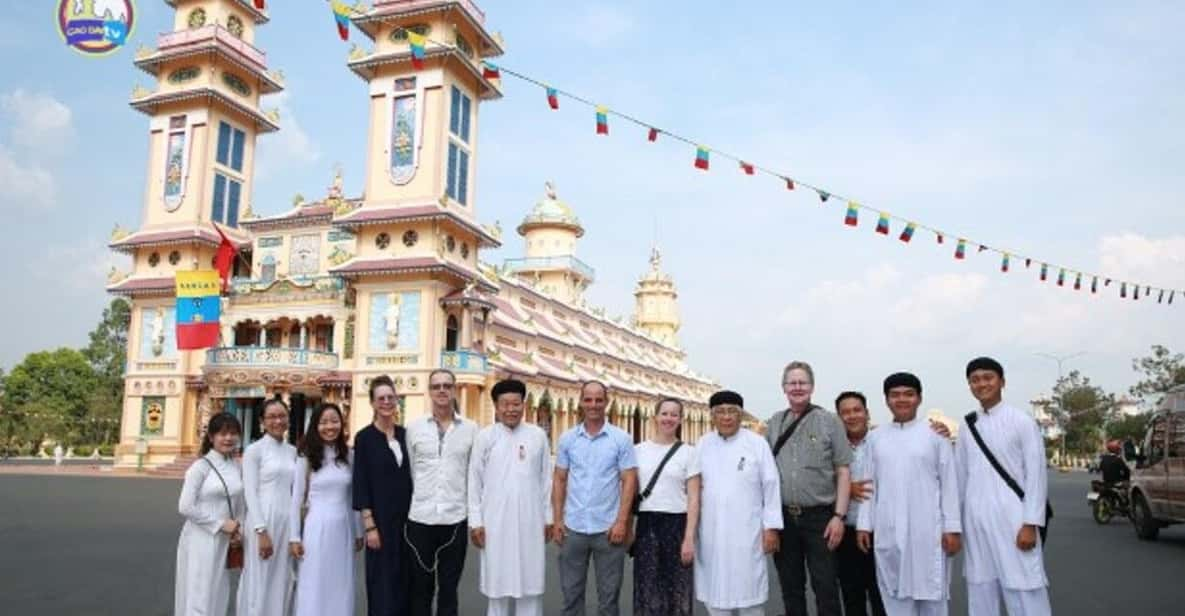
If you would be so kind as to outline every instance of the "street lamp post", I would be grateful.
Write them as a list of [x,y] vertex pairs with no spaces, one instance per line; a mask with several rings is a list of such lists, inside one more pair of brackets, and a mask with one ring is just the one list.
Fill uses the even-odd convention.
[[[1085,355],[1087,351],[1080,351],[1069,354],[1057,355],[1040,352],[1034,354],[1038,356],[1053,360],[1057,363],[1058,371],[1058,383],[1063,377],[1063,364],[1068,360]],[[1061,429],[1061,433],[1060,437],[1061,443],[1060,461],[1064,466],[1066,457],[1066,429],[1063,425]]]

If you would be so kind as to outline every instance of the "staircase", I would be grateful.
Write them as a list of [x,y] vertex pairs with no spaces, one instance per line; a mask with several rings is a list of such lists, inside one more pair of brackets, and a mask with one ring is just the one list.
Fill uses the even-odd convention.
[[172,462],[153,468],[146,470],[146,474],[152,476],[182,478],[189,467],[199,456],[193,455],[178,455]]

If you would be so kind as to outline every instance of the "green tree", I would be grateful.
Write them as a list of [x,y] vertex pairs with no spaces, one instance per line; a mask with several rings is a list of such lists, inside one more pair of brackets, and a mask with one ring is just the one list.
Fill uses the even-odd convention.
[[99,380],[98,386],[89,399],[91,425],[87,435],[87,443],[108,444],[118,437],[117,431],[124,401],[124,378],[126,369],[128,332],[131,318],[130,304],[122,298],[115,298],[104,310],[100,321],[89,335],[89,345],[81,351],[94,369]]
[[1069,375],[1061,378],[1054,387],[1052,395],[1053,404],[1050,409],[1051,416],[1065,434],[1065,447],[1068,453],[1087,454],[1098,451],[1102,443],[1102,434],[1105,427],[1117,414],[1117,404],[1113,394],[1108,394],[1099,387],[1092,385],[1089,378],[1083,376],[1077,371],[1072,371]]
[[1159,345],[1153,345],[1151,355],[1145,357],[1133,359],[1133,369],[1137,372],[1142,374],[1144,378],[1129,389],[1132,395],[1153,403],[1158,403],[1165,392],[1177,385],[1185,384],[1185,355],[1178,353],[1174,354],[1166,347]]
[[1150,415],[1145,413],[1134,415],[1125,415],[1119,414],[1106,424],[1106,428],[1107,438],[1122,440],[1129,438],[1138,443],[1142,441],[1146,431],[1147,425]]
[[26,431],[32,431],[24,437],[37,441],[46,436],[75,442],[87,436],[92,425],[89,407],[93,395],[100,382],[97,374],[82,352],[67,347],[51,351],[43,351],[28,354],[21,363],[15,366],[5,380],[4,395],[6,408],[14,412]]

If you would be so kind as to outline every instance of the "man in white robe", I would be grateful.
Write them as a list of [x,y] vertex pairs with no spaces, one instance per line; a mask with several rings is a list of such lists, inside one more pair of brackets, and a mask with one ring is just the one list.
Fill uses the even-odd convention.
[[480,550],[480,591],[488,597],[487,616],[507,616],[513,603],[516,616],[542,616],[542,596],[545,589],[545,544],[551,533],[552,508],[550,499],[552,474],[549,439],[539,426],[522,423],[526,386],[518,380],[504,380],[496,384],[492,391],[498,422],[481,430],[475,440],[470,461],[468,487],[468,518],[472,543]]
[[[963,569],[968,589],[968,611],[970,616],[999,616],[1001,597],[1009,616],[1045,616],[1051,614],[1039,529],[1046,524],[1047,475],[1044,445],[1038,424],[1030,415],[1003,402],[1004,375],[1002,365],[990,358],[982,357],[971,361],[966,370],[969,388],[981,407],[961,422],[956,450],[956,460],[963,505],[963,525],[967,547]],[[967,421],[973,417],[978,434],[1003,468],[1023,490],[1023,499],[1010,488],[989,462],[972,435]]]
[[700,526],[695,562],[695,588],[697,597],[713,616],[757,616],[763,614],[768,595],[767,555],[778,549],[782,524],[780,479],[770,447],[762,437],[742,427],[743,399],[736,392],[722,391],[713,394],[709,402],[716,430],[702,438],[698,446],[700,452],[702,485]]
[[952,447],[948,440],[934,433],[925,420],[916,416],[922,400],[920,380],[913,374],[895,373],[884,381],[884,391],[893,419],[892,423],[874,430],[868,438],[863,479],[871,480],[876,488],[870,499],[860,507],[857,523],[857,542],[864,552],[874,549],[878,584],[887,616],[944,616],[948,613],[950,558],[960,550],[961,528],[957,477]]

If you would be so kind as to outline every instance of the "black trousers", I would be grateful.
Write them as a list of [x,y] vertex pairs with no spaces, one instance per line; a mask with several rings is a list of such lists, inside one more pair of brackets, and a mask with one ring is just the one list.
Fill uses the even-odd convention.
[[822,533],[833,516],[834,507],[829,505],[801,509],[796,516],[783,507],[784,528],[781,533],[780,549],[774,556],[786,616],[807,616],[805,587],[809,568],[811,586],[815,596],[817,616],[842,616],[837,571],[837,555],[828,548]]
[[848,526],[837,553],[839,580],[843,598],[844,612],[846,616],[866,616],[870,613],[874,616],[886,616],[877,582],[874,556],[871,551],[866,554],[859,549],[856,539],[856,528]]
[[467,520],[453,525],[427,525],[408,520],[406,536],[409,545],[406,552],[410,574],[411,616],[432,616],[432,603],[436,600],[436,615],[441,616],[458,616],[458,587],[464,566],[468,541]]

